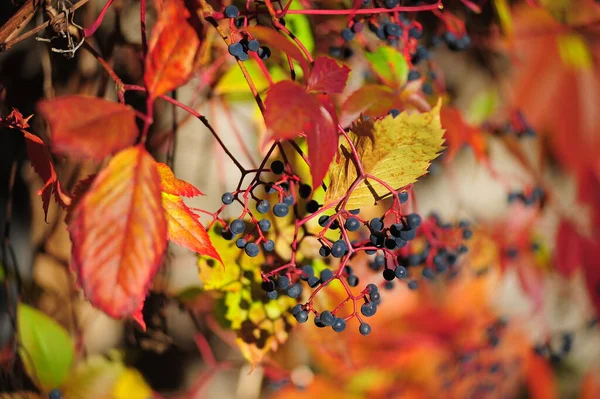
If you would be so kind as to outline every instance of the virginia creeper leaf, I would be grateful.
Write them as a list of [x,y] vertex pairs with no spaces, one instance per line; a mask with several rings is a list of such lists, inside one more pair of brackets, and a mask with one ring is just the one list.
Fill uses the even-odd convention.
[[308,80],[307,91],[312,92],[321,92],[331,94],[342,93],[346,85],[349,76],[350,70],[346,65],[339,65],[337,61],[332,58],[326,57],[318,57],[315,61],[310,75]]
[[387,86],[398,88],[405,84],[408,77],[409,67],[403,54],[393,47],[387,46],[378,46],[375,52],[364,52],[365,56],[374,72],[385,82]]
[[399,100],[393,90],[383,85],[365,85],[351,94],[345,101],[342,106],[340,121],[342,126],[346,126],[356,119],[362,114],[373,117],[377,117],[386,115],[390,109],[394,107]]
[[160,19],[153,28],[149,44],[149,52],[146,58],[144,80],[150,96],[156,98],[184,84],[189,78],[194,69],[196,53],[200,43],[198,36],[194,28],[183,18],[176,19]]
[[307,93],[300,84],[290,81],[283,81],[274,85],[269,89],[265,103],[265,119],[267,127],[272,131],[274,139],[291,139],[305,132],[307,139],[313,186],[320,185],[336,150],[335,145],[337,138],[337,128],[331,115],[322,105],[317,97]]
[[206,255],[216,259],[222,262],[220,257],[211,243],[211,241],[203,225],[198,221],[198,217],[188,208],[179,196],[163,192],[162,195],[162,201],[166,215],[168,234],[168,239],[201,255]]
[[161,183],[161,190],[165,193],[177,196],[192,197],[200,195],[204,195],[201,191],[191,184],[183,180],[177,178],[169,166],[163,163],[156,163]]
[[74,352],[73,343],[67,331],[53,319],[36,309],[24,304],[19,304],[17,310],[19,341],[19,354],[28,374],[35,383],[46,392],[54,388],[60,387],[68,375],[74,358]]
[[456,108],[446,106],[442,108],[440,115],[443,128],[446,129],[446,136],[448,147],[444,160],[446,162],[451,162],[459,151],[466,144],[470,146],[474,153],[478,161],[483,162],[487,160],[486,147],[487,143],[483,131],[479,128],[466,122],[463,118],[460,110]]
[[41,101],[38,105],[39,111],[49,124],[51,132],[51,148],[55,152],[67,155],[74,158],[99,160],[133,144],[137,137],[138,131],[135,120],[135,113],[132,108],[122,104],[94,97],[72,95]]
[[298,62],[303,71],[304,76],[309,76],[310,69],[307,61],[303,54],[296,44],[289,40],[285,36],[270,28],[259,26],[252,26],[247,29],[248,32],[263,44],[269,45],[272,49],[278,49],[293,59]]
[[[232,64],[222,77],[218,82],[214,90],[216,94],[224,95],[231,94],[238,94],[236,95],[246,94],[251,95],[248,86],[248,84],[241,70],[237,64]],[[257,91],[261,92],[269,87],[269,83],[259,66],[257,61],[253,59],[248,59],[244,64],[248,73],[252,79]]]
[[[364,172],[381,180],[396,190],[414,182],[426,172],[431,161],[437,157],[443,148],[443,131],[440,121],[441,100],[434,109],[426,113],[409,115],[405,111],[395,118],[390,115],[374,122],[368,121],[354,125],[351,136]],[[325,197],[325,203],[329,203],[342,199],[359,174],[347,144],[342,142],[338,155],[330,170],[331,183]],[[370,205],[389,194],[389,190],[380,183],[371,179],[359,183],[350,195],[346,206],[353,208]]]
[[98,175],[72,212],[69,228],[72,243],[72,266],[87,298],[93,305],[113,317],[137,316],[142,307],[149,284],[159,267],[166,246],[167,228],[161,196],[161,184],[154,159],[141,145],[120,151]]

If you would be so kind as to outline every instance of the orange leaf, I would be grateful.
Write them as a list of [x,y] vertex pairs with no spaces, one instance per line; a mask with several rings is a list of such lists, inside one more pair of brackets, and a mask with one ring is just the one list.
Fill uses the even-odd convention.
[[167,227],[161,196],[159,176],[154,159],[142,146],[128,148],[118,153],[96,177],[73,211],[69,228],[72,243],[72,266],[87,298],[93,305],[115,318],[130,316],[141,310],[150,282],[159,268],[166,245]]
[[487,158],[486,149],[486,144],[483,132],[477,127],[469,125],[463,118],[460,111],[457,108],[444,106],[440,114],[443,128],[446,128],[446,138],[448,146],[445,156],[445,162],[450,162],[464,145],[469,145],[473,150],[478,161],[482,162],[486,162]]
[[268,45],[272,48],[278,49],[293,59],[298,62],[304,73],[304,77],[308,77],[310,74],[309,64],[301,51],[295,44],[277,31],[273,29],[261,26],[247,27],[247,30],[251,35],[262,43]]
[[135,113],[132,108],[121,104],[94,97],[73,95],[42,101],[38,105],[39,110],[50,126],[51,132],[51,144],[52,150],[75,158],[100,160],[119,151],[133,144],[138,135],[138,131],[135,120]]
[[530,351],[526,359],[526,378],[529,394],[532,399],[554,399],[558,397],[558,388],[556,382],[556,380],[551,367],[546,359],[538,355],[534,351]]
[[183,18],[176,19],[160,19],[153,28],[149,45],[149,52],[146,58],[144,80],[150,96],[156,98],[184,84],[193,72],[195,56],[200,43],[198,36],[194,28]]
[[198,220],[197,216],[188,208],[180,197],[168,193],[162,192],[162,202],[166,215],[168,234],[168,239],[201,255],[206,255],[216,259],[222,263],[220,256],[212,245],[209,237],[204,227]]
[[169,166],[163,163],[156,163],[157,169],[160,177],[162,190],[164,193],[171,194],[176,196],[193,197],[200,195],[204,195],[201,191],[191,184],[183,180],[177,178],[172,171]]
[[581,390],[580,399],[596,399],[600,397],[600,373],[596,370],[591,370],[586,373],[583,379]]
[[340,122],[343,126],[347,126],[362,114],[373,117],[378,117],[386,115],[390,109],[400,104],[400,100],[393,90],[383,85],[365,85],[355,91],[347,98],[342,106]]

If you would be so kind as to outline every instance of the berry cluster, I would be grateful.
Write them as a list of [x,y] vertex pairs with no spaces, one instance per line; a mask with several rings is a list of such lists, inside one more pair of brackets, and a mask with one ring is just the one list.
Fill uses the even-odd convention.
[[544,201],[545,197],[544,189],[538,186],[531,189],[529,193],[525,193],[521,191],[514,191],[509,193],[507,199],[509,203],[520,202],[527,206],[532,206],[536,204]]
[[246,32],[242,33],[237,29],[244,27],[247,21],[244,17],[238,18],[239,14],[239,9],[233,5],[225,7],[224,15],[232,20],[232,38],[238,35],[242,38],[236,42],[232,42],[228,47],[228,52],[238,60],[245,61],[249,59],[249,55],[248,52],[255,52],[261,60],[266,60],[272,55],[269,47],[260,45],[259,41],[253,38]]

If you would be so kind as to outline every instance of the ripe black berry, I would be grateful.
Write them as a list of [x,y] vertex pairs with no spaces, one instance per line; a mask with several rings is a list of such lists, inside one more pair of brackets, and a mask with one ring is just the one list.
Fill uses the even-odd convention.
[[294,204],[295,200],[293,196],[292,195],[288,195],[283,198],[283,201],[286,205],[291,206]]
[[244,232],[246,226],[244,221],[240,219],[235,219],[237,220],[232,221],[230,225],[230,231],[234,234],[240,234]]
[[267,292],[267,296],[270,300],[274,300],[278,298],[278,294],[277,291],[269,291]]
[[397,109],[390,109],[388,112],[389,115],[392,115],[393,118],[397,117],[400,113],[401,112]]
[[300,197],[305,199],[309,197],[311,195],[312,191],[312,189],[310,185],[305,184],[301,184],[299,188],[299,193]]
[[263,219],[259,221],[258,225],[261,231],[266,232],[270,229],[271,225],[271,222],[267,219]]
[[346,41],[351,41],[354,37],[354,32],[349,28],[344,28],[341,33],[341,37]]
[[278,175],[283,173],[285,166],[282,161],[276,160],[271,163],[271,169],[274,174],[278,174]]
[[232,203],[234,198],[233,194],[229,192],[227,192],[223,194],[221,200],[223,204],[228,205]]
[[62,397],[62,392],[58,389],[55,388],[50,391],[49,394],[48,398],[51,399],[61,399]]
[[371,328],[369,324],[365,323],[361,323],[359,327],[359,331],[361,335],[365,336],[369,334],[371,332]]
[[418,288],[418,282],[415,280],[411,280],[407,285],[409,289],[414,290]]
[[296,298],[300,296],[302,292],[302,287],[300,284],[296,283],[288,287],[286,292],[288,296],[289,296],[292,298]]
[[470,239],[472,237],[473,233],[470,229],[464,229],[462,233],[463,240],[464,239]]
[[331,253],[334,257],[339,258],[343,256],[348,248],[347,249],[347,245],[344,241],[340,239],[333,244],[331,249]]
[[370,222],[369,226],[372,232],[380,232],[383,228],[383,221],[379,218],[373,218]]
[[351,217],[347,219],[345,223],[345,228],[349,231],[356,231],[360,226],[360,222],[357,218],[353,217]]
[[396,276],[395,272],[393,270],[389,269],[385,269],[383,272],[383,276],[385,280],[390,281],[394,280],[394,279]]
[[270,252],[274,250],[275,246],[275,244],[273,240],[268,240],[263,243],[263,249],[268,252]]
[[348,279],[348,285],[351,287],[356,287],[359,283],[359,278],[355,275],[349,275],[347,281]]
[[369,317],[374,316],[377,310],[377,305],[376,305],[372,302],[367,302],[369,303],[364,303],[361,307],[361,312],[365,317]]
[[306,210],[308,213],[312,213],[317,212],[320,207],[320,206],[318,202],[314,200],[310,200],[306,205]]
[[243,45],[241,43],[237,42],[235,43],[233,43],[228,46],[228,52],[233,56],[240,56],[241,54],[245,54],[244,51]]
[[244,249],[246,254],[251,257],[254,257],[258,255],[259,253],[259,247],[254,243],[248,243],[245,247]]
[[400,202],[403,203],[407,202],[409,198],[409,193],[407,191],[403,191],[398,194],[398,195]]
[[260,47],[260,44],[258,40],[253,39],[248,42],[247,47],[249,51],[257,52]]
[[321,322],[326,326],[332,326],[334,323],[336,319],[335,317],[330,311],[326,310],[321,313],[319,317],[320,317]]
[[419,227],[421,225],[422,219],[420,215],[415,213],[413,213],[406,216],[406,221],[408,225],[411,229],[415,229]]
[[305,323],[308,319],[308,314],[306,311],[302,310],[300,311],[294,315],[296,319],[299,323]]
[[278,288],[284,290],[288,288],[290,281],[288,277],[286,276],[279,276],[277,283]]
[[278,217],[284,217],[288,214],[289,210],[289,208],[287,204],[283,203],[278,203],[274,205],[273,209],[273,213]]
[[412,229],[406,229],[400,231],[400,238],[405,241],[409,241],[415,238],[416,236],[416,230]]
[[320,283],[320,279],[314,276],[310,276],[312,277],[309,277],[307,282],[310,287],[313,288],[317,287]]
[[236,247],[242,249],[247,245],[247,241],[245,239],[241,238],[240,238],[236,240]]
[[262,46],[258,49],[257,53],[259,57],[263,60],[264,60],[268,59],[271,55],[271,52],[268,46]]
[[263,214],[269,211],[270,207],[270,205],[268,201],[266,200],[260,200],[262,201],[258,202],[256,208],[259,213]]
[[319,255],[322,257],[326,257],[330,255],[331,251],[331,249],[330,248],[326,246],[322,246],[319,250]]
[[341,318],[336,318],[332,326],[332,329],[337,332],[341,332],[345,330],[346,326],[346,322]]
[[333,272],[329,269],[325,269],[321,271],[320,275],[320,279],[323,283],[329,280],[334,276]]

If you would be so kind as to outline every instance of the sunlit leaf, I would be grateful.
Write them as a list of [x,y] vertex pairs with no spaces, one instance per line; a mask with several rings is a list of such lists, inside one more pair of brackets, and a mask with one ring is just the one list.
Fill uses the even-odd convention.
[[153,392],[139,371],[132,368],[127,368],[119,376],[112,390],[112,399],[146,399],[151,398]]
[[[237,64],[232,64],[222,77],[218,82],[214,90],[216,94],[224,95],[233,94],[246,94],[251,95],[248,84],[241,70]],[[269,83],[259,66],[257,61],[253,59],[250,59],[243,63],[256,88],[260,93],[269,87]]]
[[366,116],[379,117],[387,114],[399,101],[392,89],[382,85],[364,85],[349,96],[345,101],[342,106],[340,121],[342,126],[346,126],[356,119],[362,114]]
[[36,309],[24,304],[18,304],[18,313],[19,355],[29,376],[38,386],[47,391],[61,386],[71,369],[74,357],[73,343],[67,331],[54,320]]
[[219,255],[212,245],[209,237],[203,225],[198,221],[198,217],[188,208],[180,197],[163,192],[162,195],[162,202],[165,212],[167,223],[168,235],[168,239],[201,255],[206,255],[214,258],[220,261]]
[[[355,124],[352,138],[365,173],[376,177],[396,190],[414,182],[421,176],[427,173],[427,169],[431,161],[437,157],[442,149],[444,131],[441,126],[439,113],[442,102],[438,102],[437,106],[428,113],[408,115],[405,111],[395,118],[390,115],[373,123]],[[347,143],[342,141],[337,160],[330,169],[331,184],[325,198],[326,203],[337,201],[344,197],[358,175],[357,168],[353,161]],[[370,179],[359,184],[350,195],[347,204],[349,209],[372,204],[390,193],[381,183]]]
[[40,112],[49,124],[51,132],[51,148],[55,152],[67,155],[71,158],[100,160],[121,150],[133,144],[138,136],[138,130],[135,120],[135,113],[132,108],[122,104],[94,97],[72,95],[41,101],[38,105]]
[[406,83],[408,76],[409,68],[405,58],[401,52],[394,48],[389,46],[378,46],[375,52],[365,52],[365,56],[374,72],[383,79],[388,86],[396,87],[400,87]]
[[155,98],[168,92],[182,85],[189,79],[194,67],[196,54],[200,44],[197,32],[184,18],[170,20],[160,19],[153,28],[149,44],[149,50],[145,65],[144,81],[151,96]]
[[272,50],[276,49],[281,51],[293,59],[298,62],[304,73],[304,76],[309,76],[310,69],[306,59],[297,45],[282,34],[275,31],[273,29],[261,26],[252,26],[247,29],[249,33],[262,43],[260,44],[268,45]]
[[156,163],[157,169],[160,179],[162,192],[176,196],[193,197],[204,194],[192,184],[176,177],[170,167],[163,163]]
[[73,244],[71,261],[87,299],[95,306],[113,317],[137,316],[142,307],[151,280],[159,268],[166,245],[167,229],[161,194],[160,180],[154,159],[141,145],[124,150],[117,154],[97,176],[89,189],[72,212],[69,231]]
[[344,89],[349,76],[350,70],[347,66],[338,64],[338,62],[332,58],[326,57],[318,57],[315,61],[310,76],[308,80],[307,91],[312,92],[316,92],[332,94],[341,93]]

